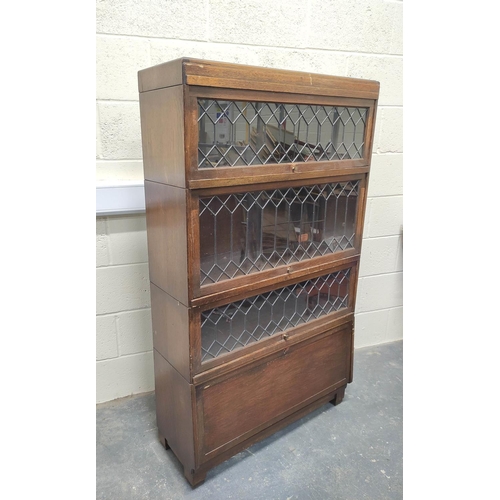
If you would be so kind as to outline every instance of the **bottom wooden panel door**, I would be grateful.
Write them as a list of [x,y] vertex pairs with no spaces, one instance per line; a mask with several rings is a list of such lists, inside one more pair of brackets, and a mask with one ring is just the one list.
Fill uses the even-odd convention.
[[352,321],[337,330],[323,335],[319,339],[295,345],[281,351],[278,356],[261,364],[215,382],[209,382],[197,388],[199,428],[199,446],[200,454],[197,462],[202,464],[288,416],[348,383],[352,359]]

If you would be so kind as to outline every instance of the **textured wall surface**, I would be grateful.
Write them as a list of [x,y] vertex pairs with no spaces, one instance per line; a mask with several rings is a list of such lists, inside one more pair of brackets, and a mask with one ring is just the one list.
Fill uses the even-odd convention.
[[[403,225],[403,56],[402,37],[403,2],[398,0],[288,0],[239,2],[235,0],[97,0],[96,120],[96,179],[111,182],[123,180],[143,180],[137,77],[137,70],[184,56],[268,67],[379,80],[381,87],[366,216],[356,314],[356,348],[402,339]],[[96,342],[97,364],[97,403],[154,389],[146,228],[144,214],[96,218],[97,313]]]

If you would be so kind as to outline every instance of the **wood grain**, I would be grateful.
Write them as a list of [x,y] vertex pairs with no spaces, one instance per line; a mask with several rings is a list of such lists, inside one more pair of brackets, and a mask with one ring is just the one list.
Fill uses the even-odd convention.
[[254,189],[261,183],[295,182],[300,180],[305,183],[312,179],[323,179],[331,177],[339,178],[341,175],[345,180],[359,174],[366,174],[369,170],[368,163],[362,159],[355,160],[342,160],[301,163],[290,163],[247,166],[219,167],[212,169],[201,169],[193,171],[188,180],[188,188],[193,189],[207,189],[217,187],[231,186],[254,185]]
[[190,362],[190,347],[189,336],[182,333],[189,331],[189,312],[188,308],[162,290],[151,282],[151,306],[153,337],[153,346],[188,382],[192,382],[192,378]]
[[138,81],[139,93],[183,84],[183,67],[185,59],[181,58],[163,63],[138,71]]
[[275,92],[284,92],[325,95],[330,95],[363,98],[377,98],[380,84],[376,81],[356,79],[303,72],[258,67],[192,59],[185,59],[184,64],[185,83],[189,85],[196,85],[214,87],[224,87],[249,90],[265,90]]
[[180,187],[186,187],[186,179],[184,159],[184,130],[183,107],[183,86],[178,86],[140,94],[139,98],[141,119],[141,129],[144,171],[144,179]]
[[192,403],[192,393],[193,387],[154,349],[155,385],[155,391],[157,422],[159,434],[165,438],[169,446],[184,466],[190,469],[195,467],[194,438]]
[[188,282],[187,251],[186,190],[146,180],[145,187],[147,235],[148,247],[150,281],[183,304],[188,306]]
[[[186,478],[192,486],[202,483],[208,470],[231,456],[325,403],[340,404],[347,384],[353,380],[354,351],[353,325],[369,176],[380,84],[374,81],[249,66],[187,58],[182,58],[139,71],[138,76],[144,168],[155,373],[155,385],[159,439],[166,448],[170,447],[182,464]],[[200,287],[200,240],[211,228],[200,228],[199,197],[344,181],[360,181],[354,248],[344,251]],[[367,108],[363,156],[359,159],[198,169],[198,98]],[[212,308],[347,268],[351,269],[348,307],[205,362],[201,364],[201,312]]]
[[333,95],[313,95],[309,93],[298,94],[294,93],[279,92],[279,93],[262,90],[239,89],[219,87],[207,87],[188,85],[186,93],[193,98],[229,100],[249,102],[277,102],[285,104],[323,105],[328,106],[369,107],[373,105],[373,99],[344,97]]
[[[217,288],[217,292],[201,296],[190,301],[190,305],[205,310],[249,297],[294,284],[307,279],[312,279],[327,274],[346,269],[356,264],[359,259],[359,255],[348,255],[344,254],[339,258],[329,256],[312,259],[304,264],[299,262],[293,265],[283,266],[274,269],[227,280],[232,285],[221,289]],[[315,265],[318,260],[321,264]]]
[[230,352],[205,362],[197,369],[198,365],[194,366],[195,374],[192,381],[196,385],[206,383],[213,380],[221,380],[244,368],[248,368],[257,365],[262,364],[263,360],[270,359],[279,356],[281,351],[297,344],[305,345],[318,339],[323,333],[336,331],[341,328],[347,328],[347,324],[351,326],[354,319],[354,312],[350,307],[345,310],[340,310],[335,313],[316,319],[288,330],[286,340],[282,334],[277,334],[250,345],[239,351]]
[[182,83],[193,86],[216,87],[250,90],[262,90],[274,92],[300,93],[310,95],[339,96],[374,99],[378,97],[380,84],[376,81],[326,75],[280,69],[268,68],[188,58],[182,58],[139,71],[139,89],[141,93]]
[[275,422],[270,424],[257,433],[237,443],[231,447],[227,447],[212,456],[206,457],[206,461],[200,465],[197,470],[200,475],[233,456],[252,445],[268,437],[310,413],[320,407],[335,399],[337,393],[345,389],[345,385],[334,389],[333,391],[320,397],[307,405]]
[[204,427],[204,450],[207,455],[223,446],[227,446],[237,440],[243,440],[259,430],[268,423],[296,410],[315,399],[324,391],[329,392],[337,385],[345,385],[349,374],[350,334],[349,330],[342,330],[305,346],[298,345],[291,349],[280,358],[243,372],[218,384],[208,384],[203,389]]

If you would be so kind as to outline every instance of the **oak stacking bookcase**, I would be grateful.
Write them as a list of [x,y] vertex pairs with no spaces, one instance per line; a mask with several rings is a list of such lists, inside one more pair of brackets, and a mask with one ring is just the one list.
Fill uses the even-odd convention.
[[203,481],[208,470],[245,448],[328,402],[339,404],[353,375],[354,311],[379,85],[373,81],[182,58],[138,71],[153,333],[156,406],[159,439],[165,448],[170,448],[183,465],[185,476],[193,487]]

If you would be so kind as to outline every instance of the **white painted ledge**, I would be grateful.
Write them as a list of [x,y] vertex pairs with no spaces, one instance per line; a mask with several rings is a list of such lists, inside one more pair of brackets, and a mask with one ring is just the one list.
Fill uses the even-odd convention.
[[116,181],[112,183],[108,182],[97,183],[96,188],[96,216],[103,216],[129,214],[145,213],[145,203],[144,184],[137,181],[124,181],[118,182]]

